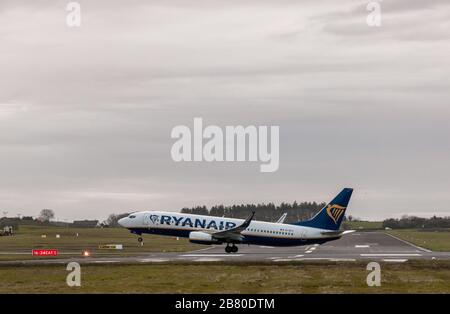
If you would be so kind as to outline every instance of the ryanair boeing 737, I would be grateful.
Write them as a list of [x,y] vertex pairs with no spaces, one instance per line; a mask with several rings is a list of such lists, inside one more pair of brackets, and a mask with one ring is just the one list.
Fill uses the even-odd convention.
[[345,188],[328,204],[309,220],[289,224],[258,221],[253,220],[254,212],[245,220],[229,218],[159,211],[146,211],[134,213],[119,220],[119,224],[139,236],[138,240],[142,242],[141,234],[145,233],[189,238],[190,242],[202,244],[226,244],[225,251],[229,253],[235,253],[239,250],[236,244],[250,244],[280,246],[295,246],[315,244],[319,244],[338,239],[343,235],[353,231],[339,231],[340,226],[353,191],[351,188]]

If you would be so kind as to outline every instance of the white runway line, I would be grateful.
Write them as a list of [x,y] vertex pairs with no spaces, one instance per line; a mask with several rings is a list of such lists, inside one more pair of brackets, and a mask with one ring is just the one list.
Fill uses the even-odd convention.
[[416,248],[425,252],[429,252],[428,253],[432,252],[432,251],[421,247],[404,240],[392,235],[388,233],[384,233],[387,235],[404,243]]
[[223,259],[215,258],[200,258],[193,260],[196,262],[212,262],[223,261]]
[[276,247],[270,246],[259,246],[259,248],[274,248]]
[[242,254],[184,254],[179,256],[186,257],[235,257],[242,256]]
[[311,250],[309,250],[304,253],[308,253],[307,254],[314,252]]
[[357,259],[345,258],[332,258],[334,259],[330,259],[330,261],[334,261],[339,262],[339,261],[346,262],[355,262],[356,260]]
[[276,259],[272,261],[277,262],[284,262],[291,261],[295,261],[295,260],[287,258],[283,258],[281,259]]
[[400,256],[422,256],[422,254],[414,253],[370,253],[367,254],[360,254],[360,256],[365,257],[388,257],[393,256],[391,257]]
[[144,263],[149,262],[165,262],[169,261],[168,259],[152,258],[147,258],[145,259],[141,259],[138,261]]
[[384,259],[381,261],[388,262],[395,262],[402,263],[408,261],[408,259]]
[[217,245],[216,247],[215,245],[210,247],[200,249],[192,251],[191,250],[192,253],[204,251],[213,249],[217,247]]
[[371,246],[369,245],[355,245],[355,248],[368,248]]
[[300,258],[295,260],[300,261],[317,260],[318,260],[336,261],[337,262],[341,261],[345,262],[349,261],[353,262],[357,260],[356,259],[344,258],[337,258],[321,257],[317,257],[315,258]]

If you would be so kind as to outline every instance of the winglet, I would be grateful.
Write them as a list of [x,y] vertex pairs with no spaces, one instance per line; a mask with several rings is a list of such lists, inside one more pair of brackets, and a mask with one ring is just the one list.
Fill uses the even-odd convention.
[[287,217],[287,213],[283,213],[283,214],[278,220],[276,223],[278,223],[283,224],[286,217]]
[[253,211],[251,215],[248,216],[244,222],[240,227],[244,229],[246,229],[250,224],[255,214],[255,211]]

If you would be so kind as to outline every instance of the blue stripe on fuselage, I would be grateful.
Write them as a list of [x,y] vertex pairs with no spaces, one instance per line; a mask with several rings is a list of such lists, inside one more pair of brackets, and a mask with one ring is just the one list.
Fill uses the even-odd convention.
[[[277,246],[296,246],[316,244],[322,244],[326,242],[334,240],[339,239],[339,237],[332,238],[314,239],[285,238],[279,237],[272,237],[261,235],[262,236],[252,235],[245,235],[242,244],[268,245]],[[148,234],[162,235],[180,237],[188,238],[190,232],[195,231],[203,231],[201,230],[193,230],[169,228],[133,228],[129,229],[132,233],[139,234],[147,233]]]

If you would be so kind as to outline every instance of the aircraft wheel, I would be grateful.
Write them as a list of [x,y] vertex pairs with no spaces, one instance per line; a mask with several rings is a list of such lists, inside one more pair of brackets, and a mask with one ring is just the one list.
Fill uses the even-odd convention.
[[227,253],[231,253],[232,251],[232,247],[227,245],[225,248],[225,252]]
[[139,237],[138,240],[138,242],[141,242],[139,243],[143,242],[143,238],[141,237]]
[[234,246],[231,247],[233,253],[237,253],[238,251],[238,247],[234,245]]

